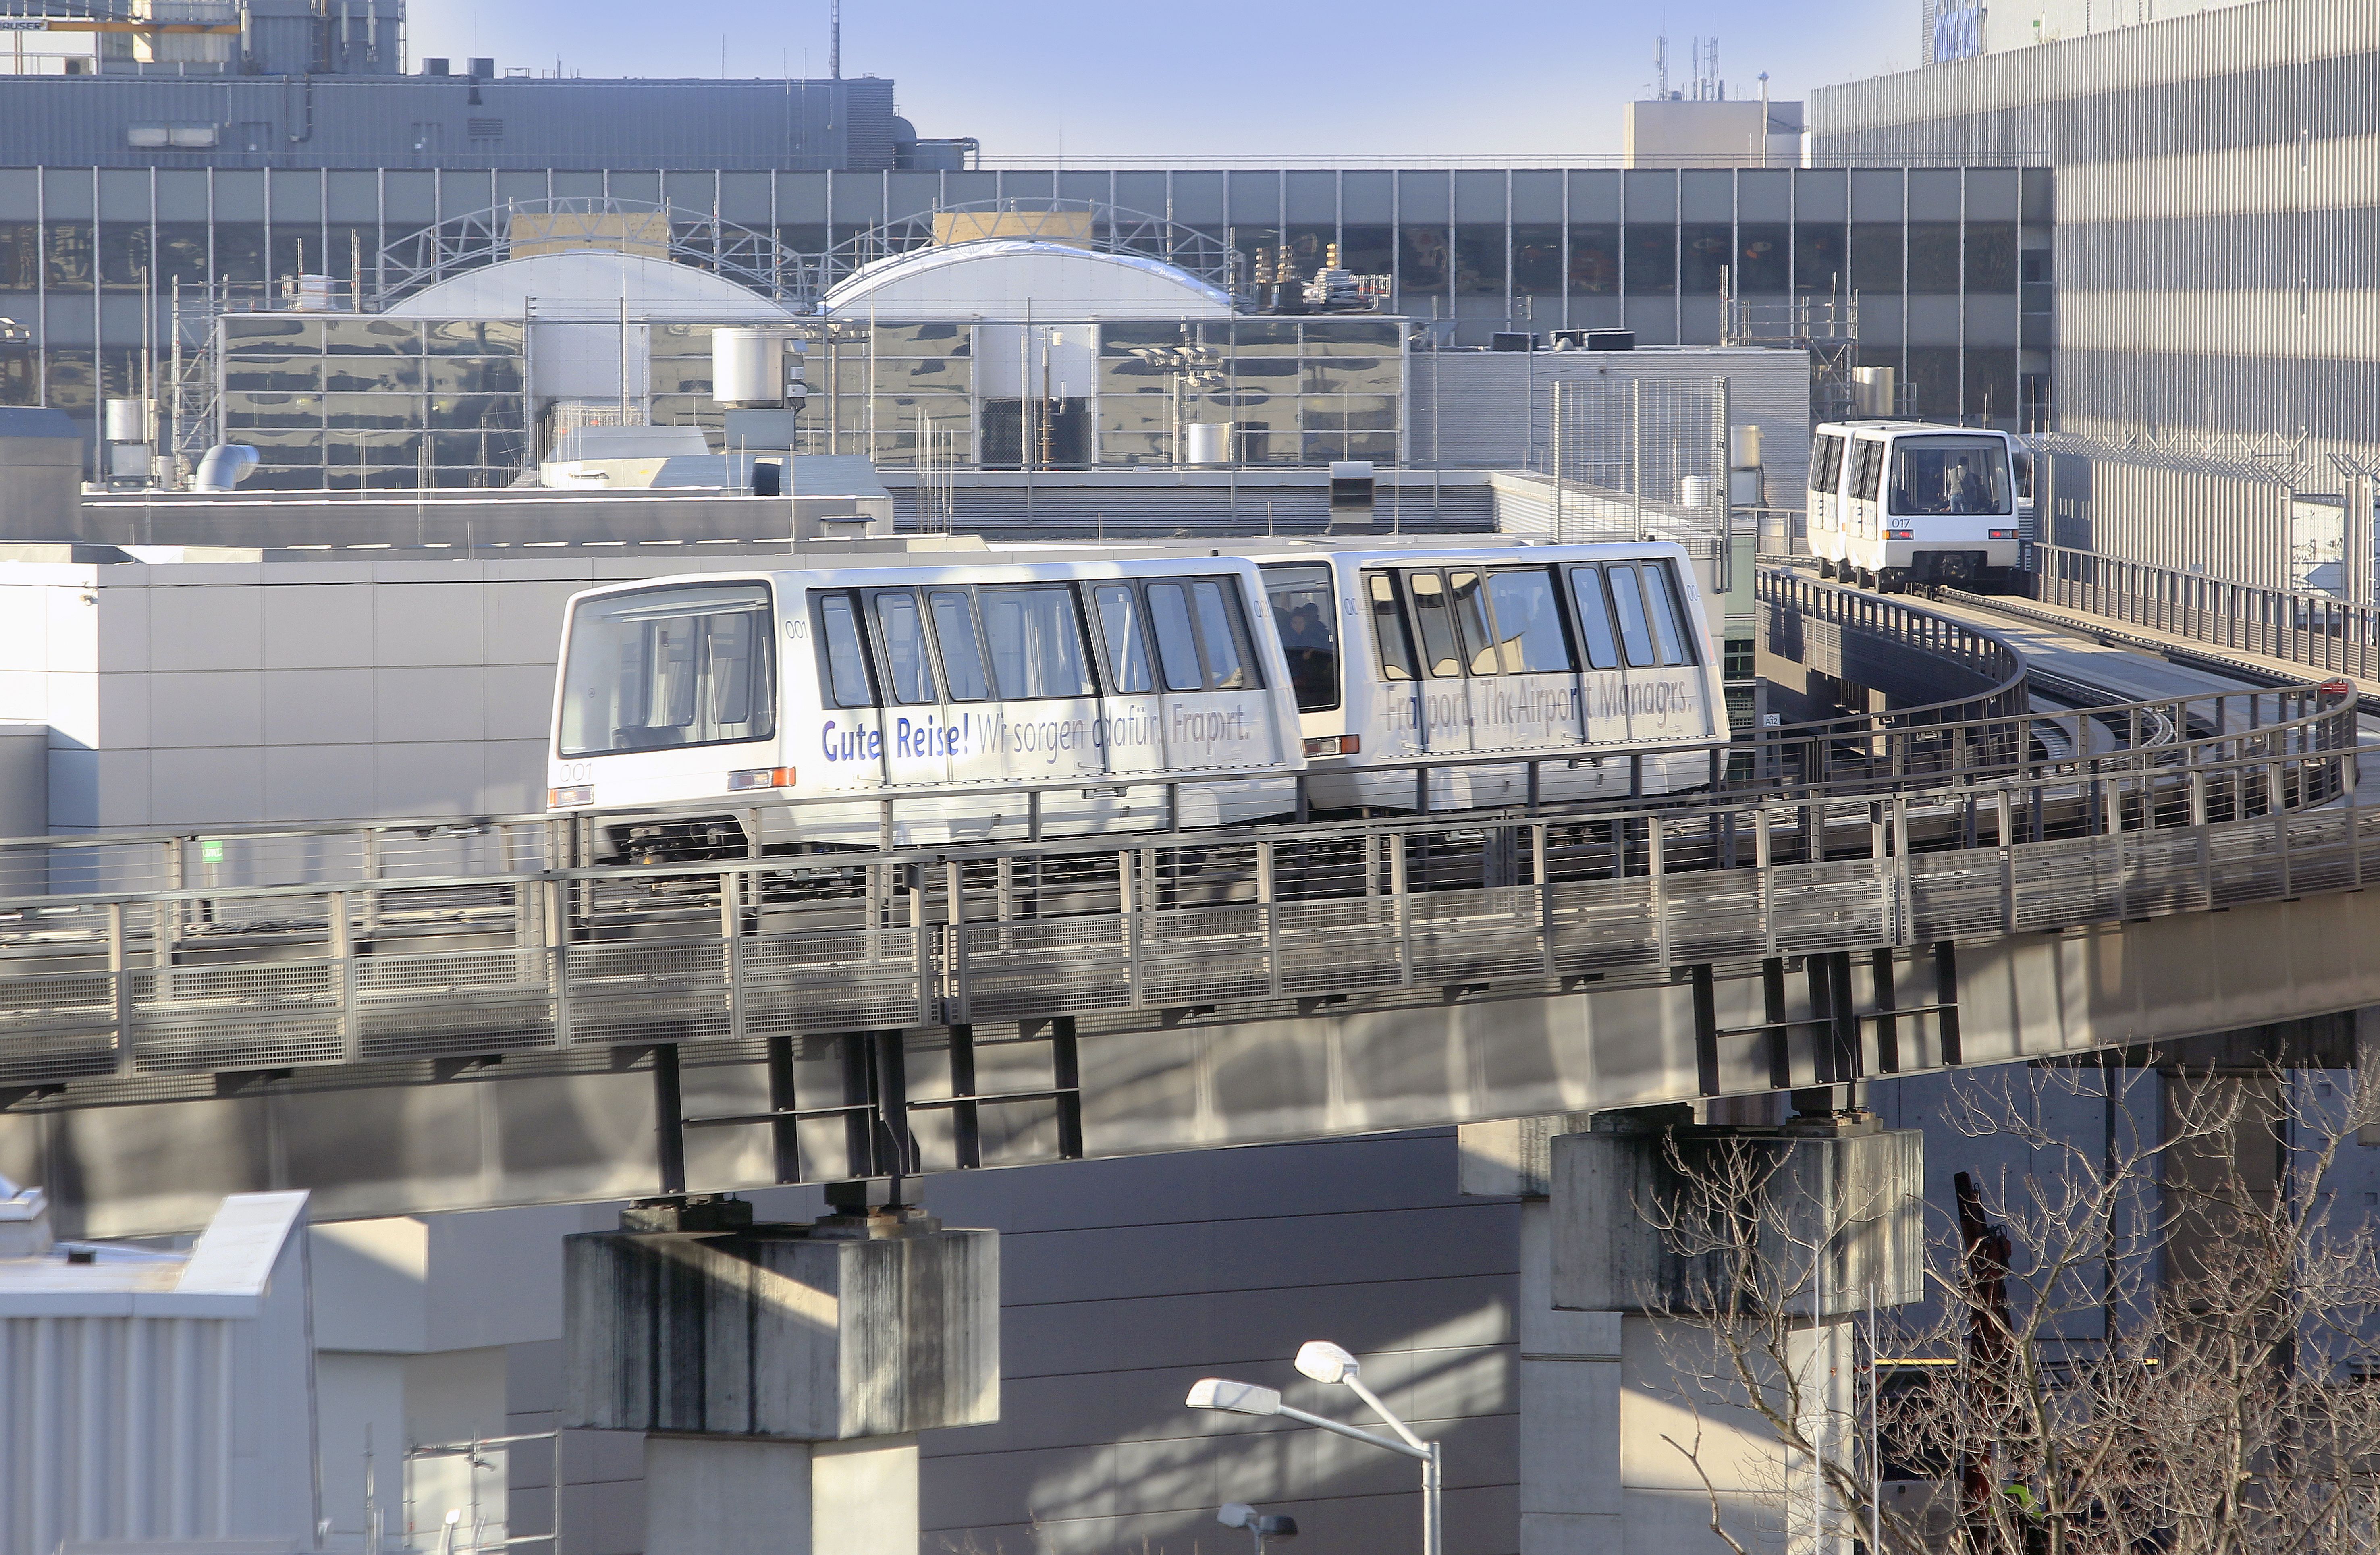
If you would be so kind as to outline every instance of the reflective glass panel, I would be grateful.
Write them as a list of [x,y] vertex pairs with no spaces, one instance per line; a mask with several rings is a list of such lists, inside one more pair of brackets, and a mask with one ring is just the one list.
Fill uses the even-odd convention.
[[1462,664],[1455,629],[1442,581],[1435,573],[1414,573],[1407,579],[1419,626],[1424,660],[1431,677],[1460,677]]
[[1633,565],[1615,564],[1605,569],[1629,665],[1647,668],[1658,662],[1638,584],[1638,574]]
[[1090,696],[1092,689],[1071,589],[1063,587],[1002,587],[981,589],[978,597],[997,693],[1003,700]]
[[1619,667],[1620,659],[1609,614],[1609,608],[1600,568],[1580,565],[1571,570],[1571,582],[1588,666],[1601,671]]
[[1192,593],[1208,674],[1208,689],[1240,689],[1253,683],[1242,648],[1242,634],[1236,589],[1227,592],[1223,584],[1202,580],[1193,583]]
[[1498,641],[1497,657],[1504,673],[1563,673],[1573,667],[1551,577],[1545,569],[1534,568],[1522,571],[1500,571],[1489,576],[1488,589]]
[[560,755],[571,757],[763,739],[774,734],[772,647],[767,589],[754,585],[703,586],[638,591],[584,601],[574,611],[563,679]]
[[1116,695],[1146,695],[1153,689],[1152,672],[1137,600],[1133,589],[1125,584],[1104,584],[1094,589],[1094,601],[1105,647],[1111,688]]
[[916,596],[907,590],[880,592],[873,599],[888,686],[893,702],[909,705],[936,701],[935,684]]
[[1340,705],[1339,658],[1335,632],[1336,620],[1330,570],[1324,565],[1269,567],[1263,571],[1276,636],[1282,646],[1300,711],[1328,711]]
[[826,658],[829,697],[835,706],[848,708],[871,706],[874,700],[856,616],[846,595],[834,593],[812,595],[818,608],[820,638]]
[[1667,563],[1646,562],[1639,569],[1645,591],[1647,611],[1661,654],[1661,662],[1667,665],[1692,664],[1694,661],[1685,615],[1676,594],[1674,580]]
[[1151,583],[1148,589],[1150,616],[1157,638],[1159,656],[1168,688],[1177,691],[1203,690],[1206,679],[1198,662],[1195,631],[1184,586],[1177,583]]
[[1894,443],[1890,509],[1896,515],[1929,516],[2004,515],[2010,511],[2006,449],[1999,439],[1942,437],[1935,438],[1905,438]]
[[1386,574],[1371,574],[1366,580],[1375,636],[1384,681],[1411,681],[1416,678],[1415,658],[1402,601],[1398,596],[1393,578]]

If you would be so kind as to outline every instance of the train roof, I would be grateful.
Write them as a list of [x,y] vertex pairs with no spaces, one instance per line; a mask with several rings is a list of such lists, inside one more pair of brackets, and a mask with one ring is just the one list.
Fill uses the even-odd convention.
[[1898,435],[1913,434],[1937,435],[1949,434],[2007,438],[2011,435],[1998,429],[1979,428],[1908,419],[1871,418],[1863,419],[1824,422],[1814,429],[1815,433],[1834,431],[1873,431]]

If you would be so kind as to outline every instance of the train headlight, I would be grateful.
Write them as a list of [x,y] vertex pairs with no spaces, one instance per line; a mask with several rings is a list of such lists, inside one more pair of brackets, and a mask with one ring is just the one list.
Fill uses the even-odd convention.
[[1304,753],[1307,758],[1329,756],[1349,756],[1357,754],[1360,748],[1360,736],[1349,735],[1308,738],[1304,741]]
[[549,788],[549,808],[557,808],[587,805],[592,802],[592,788],[591,784]]
[[795,769],[784,768],[750,769],[734,771],[729,775],[728,785],[731,792],[760,789],[789,788],[795,784]]
[[1989,539],[1997,541],[2012,541],[2019,538],[2017,529],[1991,529],[1987,531]]
[[1888,540],[1911,540],[1914,538],[1914,529],[1888,529],[1885,531],[1885,537]]

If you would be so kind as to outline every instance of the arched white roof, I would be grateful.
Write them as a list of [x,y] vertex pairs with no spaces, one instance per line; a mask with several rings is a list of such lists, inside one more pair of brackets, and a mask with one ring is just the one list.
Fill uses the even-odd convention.
[[828,315],[907,321],[964,320],[1022,320],[1029,303],[1036,317],[1072,320],[1184,319],[1231,316],[1229,295],[1174,265],[1146,256],[1098,251],[1045,240],[999,238],[914,249],[870,263],[831,288],[821,301]]
[[773,322],[792,317],[786,310],[733,281],[670,260],[591,248],[509,260],[467,271],[407,297],[386,310],[393,317],[448,319],[522,318],[531,306],[539,321],[617,320],[623,298],[637,319],[679,319],[722,322]]

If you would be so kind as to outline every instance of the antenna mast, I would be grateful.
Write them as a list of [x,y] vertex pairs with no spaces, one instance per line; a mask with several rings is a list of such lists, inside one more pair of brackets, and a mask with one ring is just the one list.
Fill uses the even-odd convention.
[[832,0],[831,8],[830,55],[830,75],[832,79],[841,80],[840,51],[841,36],[841,0]]

